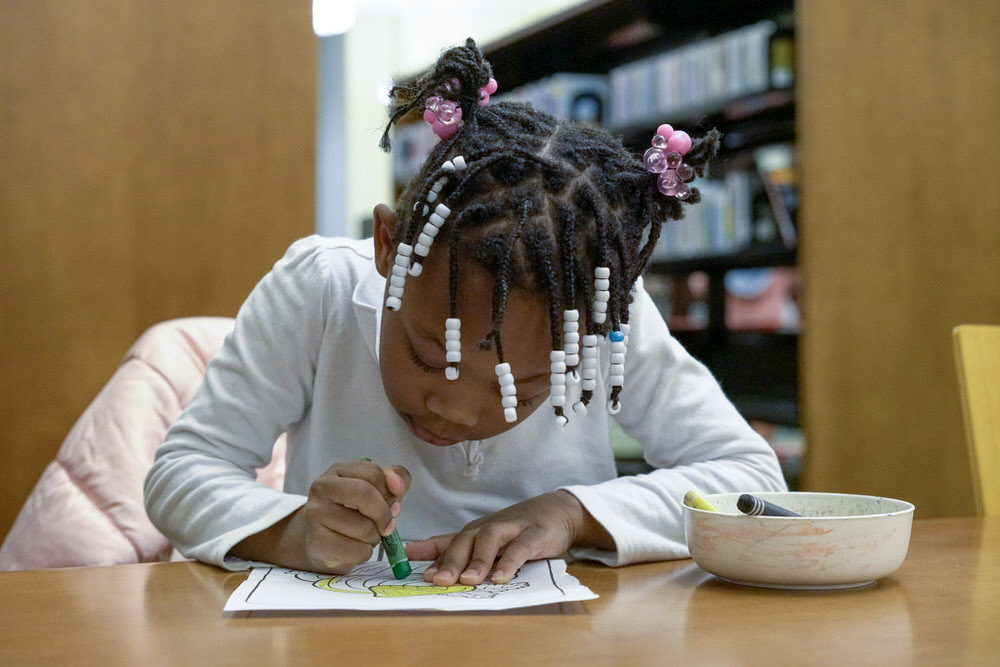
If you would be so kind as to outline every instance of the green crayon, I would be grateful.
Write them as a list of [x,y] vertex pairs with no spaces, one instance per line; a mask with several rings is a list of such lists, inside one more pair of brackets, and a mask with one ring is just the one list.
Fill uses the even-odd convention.
[[[405,578],[411,574],[412,570],[405,552],[404,546],[398,533],[398,528],[391,535],[381,537],[381,542],[387,558],[391,566],[395,578],[400,579]],[[361,460],[371,462],[372,460],[366,457]]]

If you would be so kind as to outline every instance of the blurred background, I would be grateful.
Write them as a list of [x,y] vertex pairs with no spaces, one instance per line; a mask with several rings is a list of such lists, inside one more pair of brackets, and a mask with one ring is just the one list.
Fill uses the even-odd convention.
[[[704,203],[666,229],[645,281],[676,337],[711,368],[741,412],[776,449],[792,488],[885,495],[913,501],[920,517],[972,514],[973,502],[951,347],[951,327],[963,322],[1000,323],[1000,3],[983,0],[672,0],[517,0],[453,3],[393,0],[174,0],[0,0],[0,513],[0,540],[79,414],[113,373],[126,349],[149,326],[167,319],[197,315],[233,316],[249,291],[294,239],[313,233],[357,237],[369,235],[374,204],[391,201],[436,139],[419,120],[400,127],[390,156],[377,147],[392,77],[412,75],[433,63],[441,49],[474,37],[494,66],[501,99],[526,100],[557,115],[603,125],[640,153],[662,121],[695,134],[717,126],[726,139],[703,189]],[[646,469],[640,452],[625,434],[613,434],[622,474]]]

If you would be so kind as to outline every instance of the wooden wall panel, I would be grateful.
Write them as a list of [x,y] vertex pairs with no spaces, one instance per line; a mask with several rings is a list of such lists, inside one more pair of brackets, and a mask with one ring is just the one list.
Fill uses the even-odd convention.
[[1000,79],[1000,3],[968,0],[907,1],[807,0],[797,5],[799,78],[799,133],[802,168],[802,260],[805,296],[802,381],[807,448],[804,485],[812,490],[880,493],[913,501],[920,517],[967,514],[973,511],[950,333],[961,322],[1000,323]]
[[125,350],[144,329],[160,320],[191,315],[234,315],[247,292],[294,239],[313,232],[316,42],[311,30],[310,2],[275,0],[194,2],[91,0],[83,4],[49,0],[0,0],[0,443],[0,536],[5,534],[29,491],[77,417],[113,372]]

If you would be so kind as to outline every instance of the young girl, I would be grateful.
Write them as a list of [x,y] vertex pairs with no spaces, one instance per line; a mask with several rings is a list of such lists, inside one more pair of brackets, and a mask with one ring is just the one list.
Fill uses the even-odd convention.
[[[555,119],[522,104],[488,103],[497,83],[473,40],[444,53],[432,71],[408,86],[394,87],[392,116],[382,141],[388,151],[390,127],[408,112],[420,109],[441,139],[393,209],[376,206],[373,241],[312,237],[298,241],[253,290],[237,316],[234,330],[208,368],[203,386],[165,438],[145,484],[147,510],[154,523],[185,555],[236,570],[258,560],[319,572],[343,573],[369,558],[380,538],[398,527],[411,559],[435,561],[424,577],[438,585],[479,584],[495,565],[492,580],[506,582],[526,560],[572,554],[614,565],[687,556],[681,517],[681,498],[694,487],[704,492],[780,490],[785,487],[775,455],[729,404],[713,377],[672,338],[640,280],[664,221],[681,219],[684,206],[699,202],[698,189],[688,185],[718,148],[717,131],[695,141],[663,125],[642,160],[602,130]],[[611,416],[640,443],[655,472],[617,479],[608,429]],[[284,431],[289,435],[284,493],[256,484],[253,471],[270,461],[273,442]]]

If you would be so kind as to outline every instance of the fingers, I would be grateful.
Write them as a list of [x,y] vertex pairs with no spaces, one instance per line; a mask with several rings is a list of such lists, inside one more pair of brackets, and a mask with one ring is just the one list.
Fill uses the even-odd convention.
[[473,551],[475,543],[475,533],[470,531],[464,531],[454,536],[446,550],[429,569],[431,574],[425,573],[425,581],[428,575],[436,586],[451,586],[457,582],[460,574],[464,571]]
[[334,464],[312,483],[303,512],[306,529],[305,549],[308,560],[320,571],[339,573],[349,571],[353,565],[367,560],[381,537],[391,535],[396,526],[395,519],[401,512],[400,499],[408,490],[411,479],[410,473],[402,466],[381,467],[369,460]]
[[[321,505],[317,509],[320,522],[333,530],[347,530],[346,535],[375,544],[381,535],[391,534],[394,524],[394,518],[385,498],[373,484],[364,479],[331,475],[325,475],[312,484],[310,491],[310,499]],[[367,518],[367,528],[363,525],[366,521],[352,521],[352,515],[362,516]]]
[[477,585],[483,581],[489,574],[498,555],[505,549],[509,549],[511,541],[517,539],[522,533],[522,527],[512,523],[503,524],[487,524],[478,531],[470,559],[459,576],[459,581],[464,584]]
[[398,499],[403,497],[409,488],[411,483],[412,477],[408,470],[402,466],[387,466],[384,471],[386,486],[391,495]]
[[545,543],[545,535],[539,530],[532,527],[523,532],[507,545],[506,549],[494,568],[491,580],[495,583],[507,583],[516,573],[525,562],[534,558],[538,557],[540,548]]

